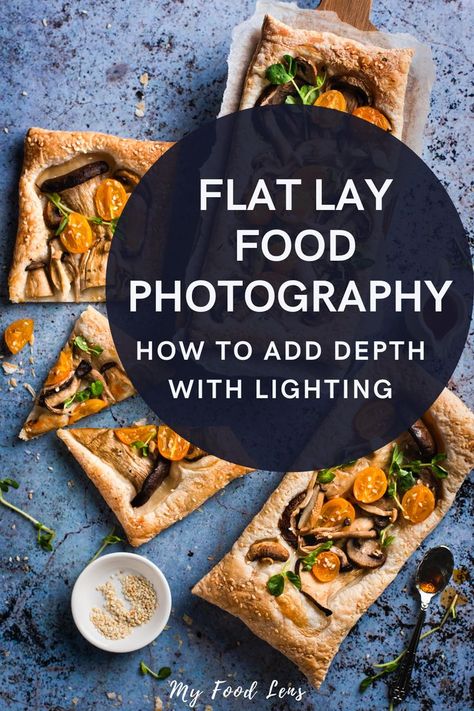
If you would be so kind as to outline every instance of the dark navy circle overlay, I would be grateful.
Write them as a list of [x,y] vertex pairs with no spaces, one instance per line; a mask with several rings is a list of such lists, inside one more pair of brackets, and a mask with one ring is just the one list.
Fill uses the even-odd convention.
[[[386,444],[422,415],[437,398],[455,369],[467,338],[473,293],[469,248],[463,226],[445,189],[423,161],[401,142],[367,122],[337,111],[301,106],[255,108],[217,119],[183,138],[157,161],[136,187],[119,222],[112,245],[107,272],[107,308],[113,336],[121,361],[138,391],[161,420],[207,452],[236,463],[267,470],[306,470],[345,462]],[[371,281],[384,280],[394,289],[398,281],[408,293],[416,280],[430,280],[438,290],[447,279],[452,281],[441,314],[434,311],[434,302],[424,285],[421,290],[421,310],[418,314],[407,300],[402,313],[395,313],[393,297],[379,302],[376,312],[361,312],[351,306],[344,312],[284,312],[278,304],[266,312],[255,314],[245,307],[242,288],[235,291],[235,312],[228,313],[222,289],[211,312],[197,313],[185,306],[185,285],[198,278],[214,283],[224,279],[239,279],[246,285],[260,278],[277,288],[290,278],[301,281],[310,295],[314,281],[327,280],[335,285],[333,303],[337,306],[349,280],[355,281],[366,305]],[[246,250],[243,263],[236,262],[236,230],[259,229],[258,242],[268,229],[283,229],[293,239],[302,229],[318,229],[329,246],[329,229],[345,229],[353,234],[358,248],[349,262],[330,262],[326,251],[320,260],[303,262],[292,254],[281,263],[264,258],[260,250]],[[257,180],[264,177],[278,209],[274,213],[261,206],[253,211],[227,211],[225,201],[210,200],[207,212],[200,212],[199,178],[234,179],[234,201],[247,204]],[[370,354],[374,342],[424,342],[425,359],[409,358],[405,347],[397,360],[392,346],[375,361],[354,359],[355,343],[366,343]],[[322,179],[324,203],[336,203],[348,178],[354,180],[365,209],[349,206],[338,212],[314,211],[314,186],[316,178]],[[272,339],[281,352],[287,340],[303,347],[308,340],[321,344],[322,356],[316,360],[263,360],[263,353]],[[161,313],[155,312],[155,280],[162,281],[164,291],[172,291],[176,280],[182,284],[183,308],[179,314],[169,300]],[[343,398],[342,385],[336,385],[336,398],[329,397],[329,385],[321,383],[321,397],[288,398],[304,385],[331,379],[349,383],[349,398]],[[215,340],[251,343],[252,358],[239,361],[230,349],[228,359],[221,361]],[[275,187],[276,178],[301,178],[304,189],[296,193],[292,212],[285,210],[282,187]],[[130,280],[141,280],[152,284],[152,297],[138,302],[137,313],[129,313]],[[377,212],[365,179],[371,178],[379,188],[387,177],[394,180],[383,202],[384,212]],[[183,358],[178,343],[205,342],[201,360]],[[189,397],[173,398],[168,380],[194,382]],[[243,397],[232,396],[217,384],[212,398],[208,380],[235,384],[240,379]],[[177,344],[176,356],[170,361],[159,360],[156,349],[163,340]],[[334,340],[346,341],[352,355],[346,360],[333,360]],[[376,382],[386,379],[391,383],[392,399],[377,398]],[[137,340],[145,347],[152,341],[154,358],[137,360]],[[354,397],[351,384],[356,379],[366,386],[368,397]],[[257,380],[262,395],[276,392],[276,398],[255,399]],[[255,301],[265,302],[265,290],[256,291]],[[283,246],[275,241],[269,244],[275,255]],[[205,383],[201,394],[195,384]]]

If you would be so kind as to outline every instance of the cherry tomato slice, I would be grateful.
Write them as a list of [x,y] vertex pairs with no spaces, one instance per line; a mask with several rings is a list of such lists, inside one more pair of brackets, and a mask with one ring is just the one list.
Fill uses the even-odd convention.
[[388,484],[386,474],[380,467],[370,466],[361,471],[355,478],[353,486],[353,494],[356,500],[368,504],[372,503],[383,497],[387,489]]
[[102,219],[109,221],[120,216],[127,201],[128,196],[122,183],[114,179],[108,178],[100,183],[95,193],[94,200],[97,213]]
[[93,398],[81,403],[77,405],[72,413],[69,418],[68,424],[70,425],[87,416],[100,412],[103,408],[107,407],[107,403],[103,400]]
[[340,559],[336,553],[329,551],[322,551],[317,557],[314,565],[311,570],[314,577],[321,582],[329,582],[335,579],[339,573],[340,569]]
[[324,91],[314,102],[314,106],[324,107],[345,112],[347,109],[347,105],[346,100],[344,96],[341,91],[335,90]]
[[405,512],[405,517],[413,523],[419,523],[425,520],[433,511],[435,507],[435,498],[433,492],[428,487],[423,484],[417,484],[408,490],[404,495],[402,499],[402,506]]
[[144,442],[144,443],[155,437],[157,433],[157,428],[153,425],[135,426],[134,427],[115,429],[114,432],[115,436],[123,443],[127,445],[131,445],[137,441]]
[[366,106],[356,108],[353,112],[353,115],[369,122],[386,131],[391,131],[391,125],[387,118],[381,112],[376,109],[372,107]]
[[75,254],[79,254],[87,252],[93,245],[94,239],[91,227],[86,217],[79,213],[73,212],[69,214],[67,225],[60,235],[61,242],[66,250],[70,253]]
[[342,524],[349,525],[355,520],[355,510],[351,503],[345,499],[340,497],[337,497],[326,502],[321,509],[320,524],[323,527],[334,527]]
[[177,461],[183,458],[187,453],[190,447],[190,443],[179,435],[166,425],[159,425],[157,442],[159,451],[163,457],[173,461]]
[[12,354],[17,354],[28,343],[33,344],[34,321],[31,319],[20,319],[11,323],[6,329],[4,335],[5,343]]
[[44,383],[45,387],[54,387],[60,384],[74,372],[72,349],[67,345],[60,353],[57,361],[50,371]]

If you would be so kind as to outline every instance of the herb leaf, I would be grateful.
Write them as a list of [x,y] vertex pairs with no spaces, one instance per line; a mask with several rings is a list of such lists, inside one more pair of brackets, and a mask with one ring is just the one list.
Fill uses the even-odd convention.
[[64,402],[63,407],[65,409],[69,408],[74,402],[82,403],[88,400],[92,397],[97,398],[102,394],[103,390],[103,383],[99,380],[95,380],[87,387],[83,389],[78,391]]
[[328,540],[320,545],[303,558],[301,560],[304,571],[310,571],[315,563],[317,557],[321,552],[329,550],[334,544],[332,540]]
[[334,468],[327,469],[323,469],[318,472],[317,478],[317,482],[322,484],[326,484],[332,482],[335,477]]
[[154,678],[159,680],[163,680],[169,677],[172,672],[170,667],[164,667],[160,668],[158,672],[153,671],[142,661],[140,661],[139,669],[142,675],[150,674]]
[[268,67],[266,71],[266,77],[270,82],[272,84],[279,85],[287,83],[291,81],[292,77],[287,71],[283,64],[277,63]]
[[301,590],[302,584],[301,586],[301,581],[300,576],[296,574],[292,571],[287,571],[286,574],[287,579],[299,590]]
[[81,350],[85,352],[90,354],[99,355],[103,352],[103,348],[96,344],[92,345],[88,343],[84,337],[79,335],[74,338],[73,344]]
[[31,522],[37,531],[37,542],[42,549],[48,552],[52,550],[52,542],[56,534],[54,530],[46,526],[29,514],[11,503],[4,498],[3,493],[8,491],[9,487],[16,489],[18,489],[19,485],[14,479],[7,478],[0,480],[0,503],[20,515],[24,518]]
[[91,383],[90,388],[91,395],[94,397],[97,397],[101,395],[103,391],[103,384],[100,380],[96,380]]
[[105,549],[107,547],[116,543],[122,542],[125,539],[115,534],[115,525],[110,532],[110,533],[106,535],[103,539],[101,544],[96,552],[89,562],[90,563],[97,559]]
[[278,597],[283,593],[284,589],[285,580],[284,575],[280,573],[270,577],[267,582],[267,589],[272,596]]

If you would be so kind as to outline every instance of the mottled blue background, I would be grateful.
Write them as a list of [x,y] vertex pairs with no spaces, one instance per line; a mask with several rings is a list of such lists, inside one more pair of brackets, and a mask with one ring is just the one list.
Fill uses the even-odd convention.
[[[255,637],[240,622],[190,595],[189,588],[225,553],[280,480],[276,473],[257,473],[236,482],[194,514],[139,550],[160,565],[170,580],[174,605],[169,627],[153,646],[134,654],[114,656],[94,649],[75,631],[69,607],[71,589],[75,579],[113,524],[113,516],[53,433],[31,443],[20,443],[16,436],[32,402],[23,382],[39,387],[81,306],[8,305],[6,284],[17,221],[17,188],[24,133],[30,127],[103,130],[125,136],[175,140],[217,114],[225,82],[227,56],[232,27],[251,13],[254,2],[105,0],[64,3],[57,0],[5,1],[1,7],[2,90],[0,200],[1,247],[0,258],[0,330],[17,317],[32,316],[36,323],[35,364],[29,364],[27,354],[8,359],[23,364],[25,374],[17,376],[18,387],[11,390],[6,376],[0,374],[0,438],[1,476],[14,476],[22,486],[9,496],[58,531],[55,551],[50,555],[36,548],[30,524],[2,508],[0,512],[1,540],[0,619],[2,623],[0,709],[16,710],[123,709],[152,711],[156,694],[170,710],[185,708],[180,702],[168,702],[168,685],[137,673],[141,658],[152,667],[172,665],[174,678],[204,689],[202,710],[207,703],[217,710],[239,711],[247,705],[242,701],[210,701],[210,689],[215,678],[246,685],[257,678],[263,691],[273,679],[299,686],[307,692],[302,703],[257,699],[247,707],[260,710],[315,709],[382,709],[387,705],[384,682],[360,696],[356,687],[371,663],[398,655],[410,632],[416,607],[410,581],[421,552],[412,557],[391,587],[366,614],[343,644],[319,693],[312,690],[290,662]],[[372,19],[379,28],[413,33],[433,47],[437,70],[423,156],[447,188],[467,227],[470,177],[466,165],[472,152],[472,133],[468,128],[471,33],[469,3],[454,0],[376,2]],[[422,645],[423,655],[406,709],[446,709],[463,711],[469,707],[468,607],[461,608],[458,621]],[[457,565],[471,565],[467,482],[450,512],[424,546],[448,542],[454,547]],[[92,425],[125,425],[150,413],[137,398],[90,419]],[[474,390],[472,348],[467,348],[451,385],[472,406]],[[441,612],[436,601],[429,613],[429,622],[438,620]],[[145,100],[145,116],[135,116],[136,103]],[[145,91],[138,80],[145,70],[151,78]],[[183,614],[192,617],[192,625],[183,622]]]

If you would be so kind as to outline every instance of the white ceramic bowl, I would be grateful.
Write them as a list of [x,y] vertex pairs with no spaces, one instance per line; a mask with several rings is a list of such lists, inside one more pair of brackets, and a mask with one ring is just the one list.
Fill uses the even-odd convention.
[[[145,557],[133,553],[119,552],[99,557],[85,568],[77,579],[72,592],[71,605],[74,620],[78,629],[85,639],[98,648],[115,653],[131,652],[142,648],[149,644],[161,633],[169,618],[171,610],[171,594],[167,580],[159,568]],[[106,582],[113,575],[116,581],[116,574],[131,574],[140,575],[148,579],[155,589],[157,596],[157,607],[150,621],[133,629],[130,635],[123,639],[113,640],[104,637],[95,627],[90,620],[90,612],[93,607],[104,607],[104,599],[102,593],[97,590],[98,586]],[[120,597],[120,585],[116,585]]]

